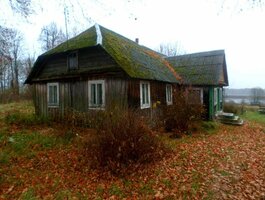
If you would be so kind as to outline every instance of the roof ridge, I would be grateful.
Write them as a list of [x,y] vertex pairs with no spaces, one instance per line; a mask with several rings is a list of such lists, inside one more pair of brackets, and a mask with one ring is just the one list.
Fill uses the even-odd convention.
[[95,23],[95,25],[94,25],[96,30],[97,38],[97,44],[103,45],[102,44],[102,36],[99,24]]
[[171,59],[183,57],[193,56],[202,57],[212,56],[221,54],[225,54],[224,49],[219,49],[221,50],[214,50],[210,51],[198,52],[187,54],[179,55],[175,56],[171,56],[165,58],[169,60]]

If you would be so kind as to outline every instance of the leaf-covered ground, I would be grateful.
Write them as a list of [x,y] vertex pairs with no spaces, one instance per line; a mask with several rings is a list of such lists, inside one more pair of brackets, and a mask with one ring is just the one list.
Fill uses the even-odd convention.
[[80,146],[80,142],[86,135],[94,130],[86,129],[74,129],[78,136],[70,137],[70,132],[67,127],[58,124],[48,125],[21,126],[17,124],[7,124],[2,117],[11,110],[6,110],[0,104],[0,199],[265,199],[265,124],[248,121],[241,127],[219,125],[218,130],[211,133],[202,132],[176,139],[171,139],[162,133],[162,139],[175,151],[158,162],[140,167],[123,177],[114,176],[107,171],[90,169],[83,158]]

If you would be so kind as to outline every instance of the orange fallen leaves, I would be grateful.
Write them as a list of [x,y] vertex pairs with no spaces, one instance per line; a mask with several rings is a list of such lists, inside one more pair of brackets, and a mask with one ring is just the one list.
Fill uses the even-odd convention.
[[[90,169],[87,163],[83,162],[80,149],[75,142],[66,148],[57,148],[41,151],[31,158],[20,158],[12,160],[11,165],[0,164],[0,198],[13,199],[20,198],[22,193],[29,191],[29,188],[33,188],[35,196],[41,199],[45,198],[52,199],[62,194],[62,191],[69,191],[65,194],[72,198],[79,198],[80,196],[89,199],[95,199],[99,197],[103,199],[163,199],[167,198],[176,199],[181,199],[185,197],[192,199],[201,199],[205,198],[218,199],[260,199],[265,197],[265,135],[261,130],[264,128],[254,124],[247,124],[242,127],[233,127],[222,125],[218,133],[211,135],[188,136],[177,140],[176,148],[173,153],[169,155],[157,163],[141,166],[135,171],[124,177],[120,177],[114,176],[106,170],[98,170]],[[86,133],[81,133],[83,130],[79,129],[81,135]],[[52,134],[52,129],[49,129],[49,133]],[[60,134],[57,130],[56,134]]]

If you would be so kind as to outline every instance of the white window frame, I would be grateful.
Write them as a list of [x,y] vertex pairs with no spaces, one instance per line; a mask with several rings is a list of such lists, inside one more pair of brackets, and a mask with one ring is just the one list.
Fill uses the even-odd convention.
[[168,84],[166,84],[166,101],[167,105],[172,105],[173,103],[173,96],[172,93],[173,95],[172,85]]
[[[89,105],[89,109],[100,110],[105,109],[105,80],[89,80],[88,83],[88,97]],[[91,85],[93,84],[102,84],[102,103],[103,104],[99,105],[92,104],[91,99],[92,99],[91,96]],[[97,93],[97,90],[96,91]],[[97,98],[97,95],[96,96]]]
[[[47,83],[47,99],[48,107],[59,107],[59,84],[58,82],[56,83]],[[57,94],[57,101],[58,102],[54,103],[49,102],[50,96],[50,86],[56,86]]]
[[[149,108],[151,107],[151,103],[150,90],[150,82],[146,81],[140,81],[140,108],[142,109]],[[143,95],[143,91],[144,92],[142,88],[142,85],[146,85],[147,83],[147,92],[148,96],[147,97],[148,103],[143,103],[143,97],[142,99]]]

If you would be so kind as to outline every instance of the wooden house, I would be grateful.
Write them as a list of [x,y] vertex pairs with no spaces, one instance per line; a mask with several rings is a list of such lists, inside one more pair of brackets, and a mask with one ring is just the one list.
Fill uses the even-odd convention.
[[191,87],[191,93],[193,97],[196,96],[198,100],[205,105],[206,112],[209,119],[213,119],[215,115],[218,111],[222,111],[223,107],[223,87],[228,85],[228,79],[226,62],[224,50],[217,50],[213,51],[197,53],[171,57],[166,58],[171,64],[174,68],[177,73],[183,78],[183,84]]
[[181,78],[177,74],[167,60],[160,54],[99,25],[95,25],[77,36],[59,45],[55,48],[39,56],[34,65],[32,70],[25,83],[33,85],[34,95],[33,95],[36,113],[43,116],[63,116],[65,109],[72,108],[81,112],[90,110],[103,109],[117,103],[124,106],[133,107],[138,107],[142,109],[152,108],[152,104],[158,101],[162,104],[172,104],[172,95],[173,85],[180,83]]
[[[203,103],[207,105],[210,119],[215,110],[221,109],[220,105],[215,103],[215,97],[221,101],[222,87],[228,84],[224,54],[224,52],[220,51],[204,53],[187,55],[179,57],[172,57],[168,58],[154,51],[101,26],[97,24],[73,38],[61,44],[47,52],[39,56],[34,65],[34,66],[25,83],[33,85],[35,110],[38,115],[54,117],[63,117],[66,109],[70,108],[77,111],[86,112],[90,110],[101,110],[117,104],[127,107],[132,107],[150,111],[154,105],[158,102],[163,105],[169,105],[175,102],[172,96],[173,92],[177,92],[178,85],[183,84],[195,86],[194,91],[202,91],[199,95],[203,95]],[[180,65],[178,60],[185,60],[185,65]],[[192,58],[193,65],[187,62]],[[208,81],[204,78],[208,74]],[[191,72],[197,71],[197,75]]]

